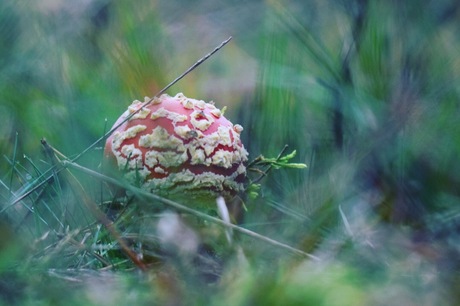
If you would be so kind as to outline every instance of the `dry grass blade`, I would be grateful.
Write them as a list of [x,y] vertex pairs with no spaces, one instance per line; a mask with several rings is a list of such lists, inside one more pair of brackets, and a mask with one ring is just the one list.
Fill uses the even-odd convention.
[[76,161],[99,143],[105,139],[113,133],[113,132],[138,113],[145,107],[152,103],[154,99],[167,91],[171,87],[195,69],[223,47],[233,38],[229,37],[228,39],[224,41],[212,51],[207,54],[196,62],[191,66],[184,72],[179,76],[167,85],[157,93],[150,99],[144,103],[142,105],[140,108],[129,115],[122,121],[98,139],[79,154],[71,160]]
[[[139,269],[143,271],[147,270],[147,267],[129,247],[125,241],[121,236],[112,221],[101,211],[96,203],[88,196],[83,187],[77,179],[66,169],[63,173],[67,181],[75,192],[77,192],[87,208],[92,214],[107,230],[120,246],[122,250],[128,257]],[[50,157],[60,164],[61,162],[53,152],[58,152],[53,148],[44,140],[42,140],[42,143],[45,147]]]
[[[75,162],[102,141],[112,134],[114,131],[131,118],[154,100],[154,98],[162,94],[171,87],[191,72],[208,59],[227,44],[232,38],[231,36],[224,41],[212,51],[207,54],[201,58],[180,75],[161,90],[154,96],[149,100],[143,104],[141,108],[127,116],[124,120],[103,135],[72,159]],[[52,180],[57,173],[58,173],[63,169],[56,169],[56,165],[54,165],[44,173],[42,175],[40,178],[45,176],[47,173],[51,172],[52,174],[46,177],[43,181],[39,182],[38,178],[31,190],[29,190],[19,195],[13,200],[10,203],[10,204],[1,211],[0,210],[0,214],[7,209],[13,206],[17,203],[28,197],[32,193],[48,182]],[[47,142],[43,139],[42,144]]]
[[194,215],[205,220],[219,225],[224,227],[229,228],[251,237],[265,242],[275,246],[289,251],[294,254],[309,258],[315,260],[319,260],[319,258],[311,254],[302,251],[293,247],[270,238],[236,225],[228,223],[222,220],[208,215],[199,211],[192,209],[174,201],[146,192],[127,183],[125,183],[92,170],[70,161],[62,161],[62,165],[80,171],[93,177],[107,182],[126,189],[133,193],[136,196],[145,200],[150,200],[157,201],[181,211]]

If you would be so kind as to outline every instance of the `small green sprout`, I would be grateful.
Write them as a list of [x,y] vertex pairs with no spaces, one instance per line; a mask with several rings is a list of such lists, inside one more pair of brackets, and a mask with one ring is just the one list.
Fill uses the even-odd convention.
[[261,186],[258,182],[268,174],[271,169],[275,169],[277,170],[283,168],[299,169],[303,169],[307,167],[307,165],[303,163],[291,163],[290,160],[294,158],[297,152],[295,150],[288,154],[283,155],[286,150],[288,146],[286,145],[276,158],[265,158],[262,154],[249,163],[247,169],[252,172],[258,173],[259,175],[255,180],[249,180],[248,186],[246,187],[246,191],[250,199],[254,199],[258,197]]

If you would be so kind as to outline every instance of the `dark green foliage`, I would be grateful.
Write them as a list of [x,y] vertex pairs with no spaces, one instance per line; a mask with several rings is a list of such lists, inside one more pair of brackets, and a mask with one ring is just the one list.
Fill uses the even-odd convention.
[[[455,1],[292,0],[286,1],[84,1],[80,4],[66,1],[5,1],[0,1],[0,223],[0,305],[111,305],[115,304],[214,305],[455,305],[459,297],[460,165],[460,89],[460,5]],[[242,195],[245,211],[239,225],[317,256],[320,260],[299,258],[281,248],[236,232],[229,247],[224,230],[192,217],[184,231],[208,237],[193,256],[176,252],[182,243],[165,248],[155,229],[165,208],[162,204],[147,202],[119,192],[96,177],[60,168],[59,161],[39,143],[42,138],[69,158],[76,156],[107,131],[132,100],[153,95],[208,51],[232,34],[231,43],[170,90],[205,100],[214,100],[218,107],[229,106],[225,116],[244,127],[242,138],[252,160],[263,154],[257,165],[264,172],[270,165],[274,167],[259,181],[260,172],[251,173],[246,195]],[[117,238],[91,208],[92,202],[106,215],[131,250],[149,262],[149,271],[141,275]],[[77,162],[94,171],[101,170],[102,142]]]

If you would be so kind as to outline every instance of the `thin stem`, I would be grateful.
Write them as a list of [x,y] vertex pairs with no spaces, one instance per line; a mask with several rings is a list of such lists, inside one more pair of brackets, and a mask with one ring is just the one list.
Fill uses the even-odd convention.
[[[191,66],[183,73],[178,77],[171,82],[148,101],[143,104],[137,111],[132,113],[119,124],[110,130],[84,150],[71,160],[76,161],[102,141],[110,135],[118,128],[138,112],[143,108],[152,102],[154,98],[162,94],[172,86],[200,65],[218,51],[230,41],[233,37],[229,37],[228,39],[224,41],[212,51],[204,56]],[[40,187],[53,179],[55,174],[61,171],[63,169],[57,169],[55,173],[54,171],[56,167],[55,165],[49,169],[41,176],[45,176],[48,172],[54,172],[48,176],[42,181],[36,185],[31,189],[12,201],[9,205],[1,210],[0,214],[25,198]],[[34,183],[39,181],[37,179]]]
[[18,132],[16,132],[15,139],[14,149],[13,152],[12,169],[10,180],[9,191],[10,191],[10,195],[13,195],[12,185],[15,171],[16,158],[18,141]]
[[201,212],[190,208],[171,200],[169,200],[151,193],[144,191],[129,184],[121,182],[113,178],[109,177],[70,161],[63,161],[62,164],[65,167],[69,167],[77,170],[99,179],[126,189],[134,194],[135,196],[144,200],[153,201],[157,201],[181,211],[185,212],[227,228],[230,228],[246,235],[284,249],[301,256],[316,260],[320,260],[318,257],[302,251],[293,247],[244,228],[224,221]]
[[[270,163],[270,164],[265,171],[263,171],[261,175],[253,181],[250,183],[253,184],[257,183],[269,173],[273,166],[273,163]],[[276,162],[280,161],[279,160],[287,149],[288,147],[287,143],[278,155],[275,161]],[[262,158],[258,160],[259,162],[263,160],[263,158]]]
[[[73,176],[67,168],[63,173],[67,181],[73,189],[73,190],[79,194],[83,202],[87,208],[98,221],[99,222],[104,225],[105,228],[118,243],[123,251],[128,257],[137,267],[143,271],[146,271],[146,265],[138,258],[137,254],[132,251],[129,247],[126,242],[121,236],[115,226],[113,222],[108,218],[106,214],[100,210],[99,206],[88,196],[80,182]],[[57,151],[51,146],[43,138],[42,143],[45,148],[53,163],[57,163],[62,164],[62,161],[53,153]]]
[[200,59],[194,64],[188,68],[188,69],[162,89],[154,96],[146,102],[142,104],[142,106],[137,110],[129,115],[122,121],[119,124],[115,126],[92,144],[71,160],[71,161],[75,162],[90,150],[113,133],[117,129],[139,112],[145,107],[149,105],[155,98],[161,95],[167,91],[171,87],[195,69],[209,58],[218,51],[230,41],[233,37],[229,37],[228,39],[224,41],[212,51]]

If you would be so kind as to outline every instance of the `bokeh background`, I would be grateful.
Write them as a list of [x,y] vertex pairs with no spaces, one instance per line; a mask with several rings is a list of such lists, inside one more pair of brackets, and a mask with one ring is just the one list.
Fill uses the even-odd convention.
[[[58,0],[26,1],[0,1],[0,172],[1,185],[0,304],[37,305],[59,304],[112,305],[116,303],[160,304],[273,305],[456,305],[459,298],[460,242],[460,94],[460,4],[454,0],[431,1],[315,0],[252,0],[136,1],[84,0],[77,2]],[[261,154],[275,158],[286,144],[298,153],[294,161],[307,164],[309,168],[274,170],[263,182],[257,199],[248,201],[242,226],[320,257],[320,261],[300,259],[263,242],[241,237],[239,243],[247,258],[234,254],[222,259],[223,265],[218,284],[203,284],[174,266],[162,266],[143,278],[126,268],[116,271],[80,265],[69,259],[62,237],[91,223],[78,208],[70,223],[50,214],[54,206],[78,205],[78,198],[62,186],[43,199],[37,193],[34,202],[45,201],[50,209],[38,216],[40,227],[17,216],[21,208],[9,207],[12,197],[50,166],[39,140],[43,138],[68,157],[76,156],[107,131],[131,102],[154,94],[230,35],[233,41],[168,91],[172,96],[179,92],[227,107],[226,117],[244,126],[243,141],[252,159]],[[101,153],[97,148],[80,162],[88,168],[98,169]],[[28,239],[21,237],[25,227]]]

